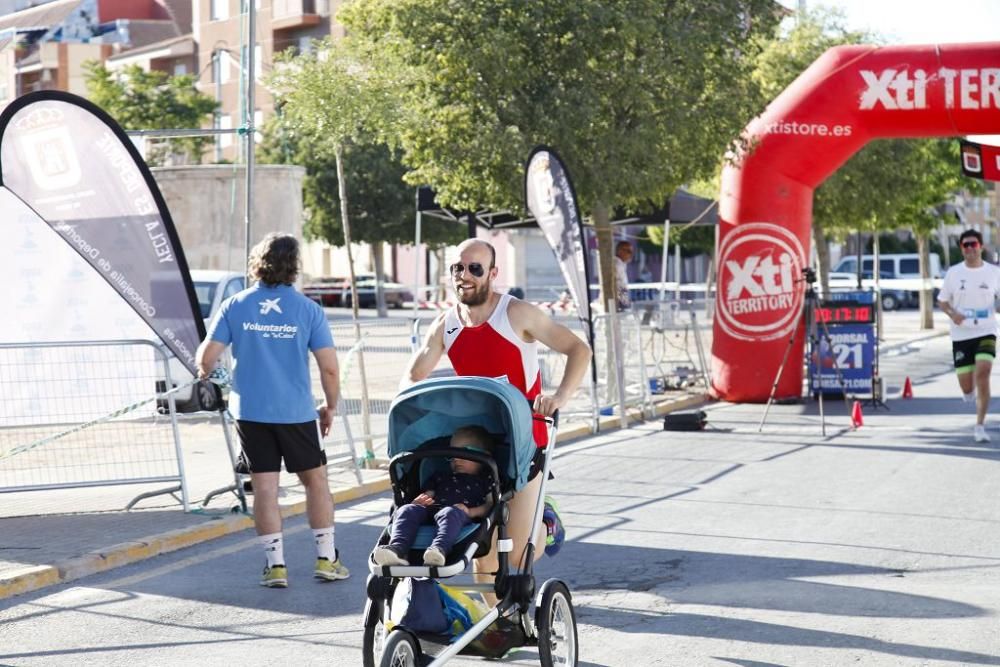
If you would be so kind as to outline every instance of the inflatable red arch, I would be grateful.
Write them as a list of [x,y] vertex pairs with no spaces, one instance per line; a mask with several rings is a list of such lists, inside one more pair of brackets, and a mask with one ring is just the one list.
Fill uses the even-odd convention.
[[[803,283],[798,281],[807,262],[814,189],[871,139],[898,137],[918,138],[1000,133],[1000,43],[884,47],[847,46],[830,49],[805,71],[745,131],[755,147],[740,163],[724,169],[720,199],[720,240],[717,254],[719,277],[712,342],[713,390],[718,397],[733,402],[766,402],[780,364],[802,311]],[[800,396],[802,383],[803,332],[800,326],[777,388],[776,397]]]

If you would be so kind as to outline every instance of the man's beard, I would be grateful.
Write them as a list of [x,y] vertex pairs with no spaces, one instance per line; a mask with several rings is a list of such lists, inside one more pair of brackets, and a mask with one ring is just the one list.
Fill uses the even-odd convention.
[[456,287],[456,296],[461,303],[468,306],[476,306],[481,305],[487,301],[489,297],[490,289],[489,283],[487,282],[479,286],[475,286],[474,291],[462,290]]

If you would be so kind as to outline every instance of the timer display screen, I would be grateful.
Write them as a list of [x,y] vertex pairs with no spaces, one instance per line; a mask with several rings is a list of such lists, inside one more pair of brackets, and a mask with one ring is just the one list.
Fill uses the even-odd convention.
[[813,309],[815,323],[837,324],[842,323],[873,323],[875,319],[875,309],[873,305],[849,301],[823,301]]

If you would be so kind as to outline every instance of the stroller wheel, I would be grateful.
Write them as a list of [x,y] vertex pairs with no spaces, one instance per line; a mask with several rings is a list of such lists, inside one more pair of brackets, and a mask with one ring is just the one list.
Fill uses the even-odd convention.
[[551,667],[555,665],[567,665],[575,667],[578,663],[578,640],[575,615],[569,590],[563,582],[551,579],[543,584],[541,596],[535,615],[540,663],[544,667]]
[[383,607],[380,602],[369,599],[366,605],[363,638],[363,667],[376,667],[381,664],[381,660],[384,653],[387,632],[382,620]]
[[423,663],[418,642],[413,635],[402,629],[396,628],[387,637],[381,659],[380,667],[420,667]]

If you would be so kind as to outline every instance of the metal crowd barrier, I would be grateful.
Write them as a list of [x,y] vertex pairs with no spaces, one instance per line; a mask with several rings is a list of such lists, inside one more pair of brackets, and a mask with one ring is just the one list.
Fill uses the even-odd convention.
[[157,410],[157,382],[170,386],[170,368],[163,350],[151,341],[135,340],[110,341],[0,344],[0,492],[7,492],[138,484],[171,483],[167,488],[138,495],[127,507],[131,507],[138,499],[163,494],[173,495],[188,511],[189,499],[172,393],[165,397],[169,408],[164,415]]
[[[388,408],[398,391],[400,379],[412,353],[412,336],[417,335],[412,320],[401,318],[365,320],[359,324],[360,338],[353,322],[337,322],[330,325],[341,370],[341,394],[338,406],[338,417],[324,443],[329,463],[333,465],[385,458]],[[323,396],[318,374],[314,372],[313,383],[314,396]]]
[[702,334],[702,327],[698,317],[698,310],[712,306],[690,300],[658,302],[642,312],[640,320],[647,332],[645,348],[651,366],[649,371],[651,392],[658,393],[673,389],[681,389],[701,384],[707,389],[710,385],[708,364]]

